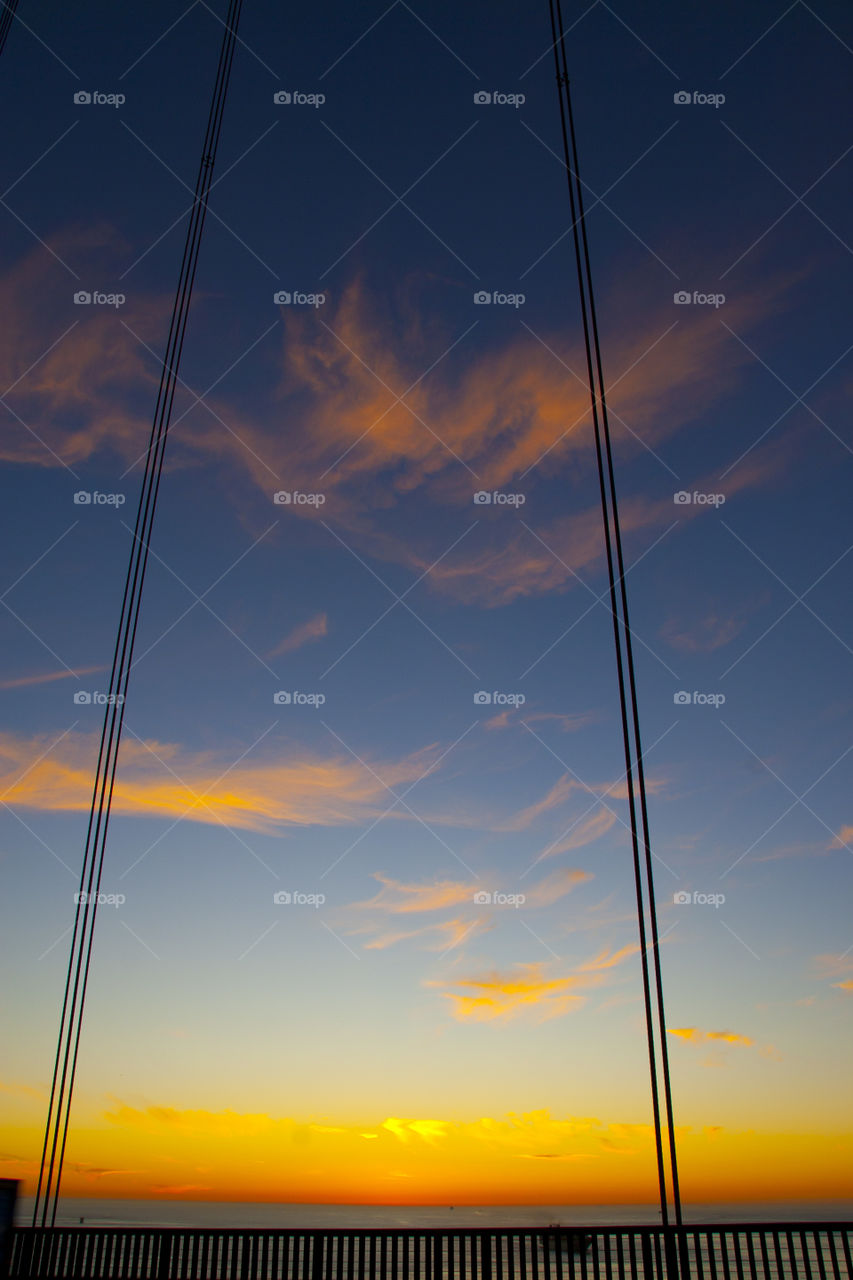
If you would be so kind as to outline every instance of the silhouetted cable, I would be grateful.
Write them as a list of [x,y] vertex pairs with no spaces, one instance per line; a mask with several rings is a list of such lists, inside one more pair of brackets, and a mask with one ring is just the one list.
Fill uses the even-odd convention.
[[11,28],[18,5],[18,0],[0,0],[0,41],[0,56],[5,48],[9,31]]
[[32,1224],[37,1226],[41,1203],[41,1226],[54,1225],[64,1162],[102,873],[126,700],[155,511],[206,212],[236,43],[236,32],[243,0],[229,0],[205,135],[171,318],[147,453],[111,669],[110,691],[101,735],[69,961]]
[[[668,1224],[668,1195],[662,1136],[655,1029],[646,940],[646,913],[643,873],[645,869],[659,1042],[667,1122],[671,1179],[676,1224],[682,1221],[665,1019],[652,860],[636,684],[612,450],[580,177],[560,0],[549,0],[565,164],[568,178],[573,238],[583,323],[584,340],[598,468],[611,612],[613,623],[634,870],[660,1200],[663,1226]],[[634,782],[635,770],[643,850],[642,864]]]

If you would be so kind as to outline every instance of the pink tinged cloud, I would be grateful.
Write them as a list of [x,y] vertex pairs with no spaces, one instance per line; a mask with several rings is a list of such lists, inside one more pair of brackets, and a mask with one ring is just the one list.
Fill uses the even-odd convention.
[[326,636],[328,632],[328,619],[326,613],[320,613],[296,627],[273,649],[268,653],[267,657],[271,658],[293,652],[308,643]]
[[0,681],[0,689],[15,689],[49,683],[65,679],[78,679],[85,675],[94,674],[107,669],[102,665],[84,667],[75,671],[65,669],[56,671],[12,678],[4,681]]

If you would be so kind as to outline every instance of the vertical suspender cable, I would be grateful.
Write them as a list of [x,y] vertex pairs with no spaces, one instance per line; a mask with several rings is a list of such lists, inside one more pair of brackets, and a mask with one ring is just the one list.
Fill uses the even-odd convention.
[[172,314],[149,442],[120,614],[110,678],[110,690],[100,742],[68,967],[32,1225],[55,1226],[92,950],[97,909],[127,692],[160,480],[213,171],[220,136],[235,47],[242,0],[229,0],[220,52]]
[[[608,573],[610,606],[613,622],[636,894],[660,1202],[663,1226],[669,1223],[669,1197],[663,1144],[656,1043],[660,1052],[660,1071],[663,1081],[673,1205],[676,1225],[682,1222],[670,1078],[651,849],[635,675],[615,477],[583,201],[569,85],[561,0],[549,0],[565,164],[569,185],[570,205],[596,451]],[[653,1008],[647,951],[651,950],[656,1002]],[[638,798],[643,851],[641,861],[637,809]],[[652,944],[647,948],[646,910]]]
[[18,4],[18,0],[0,0],[2,7],[0,10],[0,55],[3,52]]

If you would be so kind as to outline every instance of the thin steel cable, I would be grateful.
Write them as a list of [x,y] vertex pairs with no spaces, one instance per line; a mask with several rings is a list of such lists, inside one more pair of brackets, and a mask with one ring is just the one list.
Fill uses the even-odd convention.
[[[667,1118],[670,1165],[676,1223],[681,1226],[681,1206],[671,1085],[657,919],[643,752],[641,738],[632,636],[630,624],[625,571],[615,483],[615,474],[595,305],[591,282],[591,270],[571,100],[567,80],[566,95],[569,125],[578,193],[579,221],[589,288],[590,315],[600,392],[601,415],[606,454],[623,622],[633,731],[635,744],[645,867],[649,898],[648,904],[659,1027],[661,1062]],[[556,0],[559,14],[562,0]]]
[[201,241],[216,154],[220,138],[242,0],[229,0],[216,74],[172,314],[147,453],[111,669],[110,692],[101,735],[62,1011],[32,1225],[37,1225],[40,1201],[42,1206],[42,1226],[54,1225],[62,1176],[94,936],[94,932],[126,700],[155,511]]
[[[645,783],[636,684],[612,450],[580,176],[560,0],[549,1],[565,163],[569,187],[572,226],[599,477],[599,487],[604,528],[611,614],[613,621],[634,870],[660,1202],[663,1226],[668,1225],[668,1195],[662,1136],[655,1031],[646,940],[646,910],[642,873],[644,864],[649,902],[649,919],[663,1082],[667,1119],[670,1166],[676,1223],[682,1223],[663,994]],[[644,861],[641,865],[634,783],[636,769]]]
[[0,56],[3,53],[18,5],[18,0],[0,0],[2,7],[0,11]]

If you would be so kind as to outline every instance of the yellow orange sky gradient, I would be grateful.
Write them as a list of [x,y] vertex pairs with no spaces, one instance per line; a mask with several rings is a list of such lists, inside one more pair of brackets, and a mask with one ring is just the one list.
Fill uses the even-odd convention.
[[[460,1122],[393,1116],[359,1126],[223,1111],[179,1110],[163,1106],[133,1107],[115,1098],[94,1122],[76,1125],[64,1175],[64,1193],[75,1196],[343,1203],[424,1203],[428,1204],[643,1203],[654,1199],[654,1150],[652,1128],[643,1124],[605,1122],[593,1117],[555,1118],[545,1111]],[[676,1132],[686,1201],[843,1198],[853,1193],[849,1162],[850,1134],[802,1134],[682,1127]],[[35,1151],[41,1135],[35,1128],[8,1128],[3,1144]],[[3,1174],[24,1178],[26,1191],[32,1191],[34,1160],[5,1158]]]

